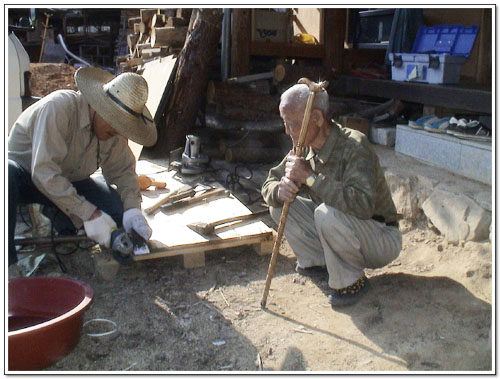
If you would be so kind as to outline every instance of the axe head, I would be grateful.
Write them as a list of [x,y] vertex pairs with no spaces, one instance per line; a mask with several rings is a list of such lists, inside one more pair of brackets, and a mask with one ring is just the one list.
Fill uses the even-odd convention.
[[207,236],[213,235],[215,230],[214,226],[210,224],[203,222],[196,222],[191,224],[187,224],[188,227],[192,230],[202,235]]

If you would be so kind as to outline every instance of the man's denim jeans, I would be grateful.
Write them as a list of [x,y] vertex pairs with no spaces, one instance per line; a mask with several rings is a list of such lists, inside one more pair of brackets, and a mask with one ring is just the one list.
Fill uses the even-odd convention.
[[[53,203],[38,190],[31,180],[31,175],[15,161],[8,159],[8,199],[9,203],[8,212],[8,255],[8,264],[10,265],[17,262],[17,256],[14,244],[14,239],[17,216],[17,211],[18,205],[37,203],[52,208],[52,210],[59,210],[54,203]],[[122,226],[123,208],[123,204],[117,191],[106,184],[104,180],[94,180],[89,178],[84,180],[72,183],[78,194],[84,197],[98,208],[111,216],[117,224],[118,228]],[[53,212],[55,217],[53,226],[60,232],[64,231],[72,233],[76,232],[75,228],[69,217],[65,215],[61,210],[57,212]]]

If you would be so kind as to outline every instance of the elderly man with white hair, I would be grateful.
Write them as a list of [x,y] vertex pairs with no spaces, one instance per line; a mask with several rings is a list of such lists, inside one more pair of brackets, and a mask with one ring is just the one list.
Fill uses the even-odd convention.
[[[397,212],[376,153],[372,149],[365,135],[357,131],[344,128],[329,118],[329,99],[326,90],[315,94],[305,140],[303,157],[296,157],[292,150],[278,166],[271,169],[262,189],[262,195],[269,206],[272,218],[278,223],[284,201],[292,201],[284,233],[297,259],[296,271],[300,274],[312,277],[327,276],[331,291],[328,297],[333,308],[354,304],[370,287],[363,269],[382,267],[396,258],[401,251],[402,239],[397,222]],[[282,94],[279,109],[285,125],[285,129],[295,145],[298,140],[309,90],[306,84],[296,84]]]

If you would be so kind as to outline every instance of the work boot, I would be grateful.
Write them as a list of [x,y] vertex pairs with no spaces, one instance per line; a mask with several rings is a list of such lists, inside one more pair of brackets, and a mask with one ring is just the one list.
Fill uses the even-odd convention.
[[331,293],[328,297],[329,302],[332,306],[332,308],[339,307],[349,306],[354,304],[370,289],[370,285],[367,278],[364,276],[359,279],[353,284],[347,287],[340,289],[333,289]]
[[295,271],[301,275],[309,277],[317,277],[324,276],[328,274],[326,267],[327,266],[312,266],[304,268],[300,267],[298,263],[297,264],[295,270]]

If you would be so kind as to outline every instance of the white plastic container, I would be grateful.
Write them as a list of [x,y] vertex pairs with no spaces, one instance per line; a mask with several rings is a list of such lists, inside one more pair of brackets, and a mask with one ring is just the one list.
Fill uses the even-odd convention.
[[[434,84],[448,84],[459,83],[461,68],[466,59],[465,57],[446,54],[412,54],[408,53],[400,54],[396,54],[390,53],[390,60],[392,64],[392,79],[398,81],[405,81],[422,82]],[[396,59],[396,64],[393,63]],[[398,62],[400,59],[400,65]]]

